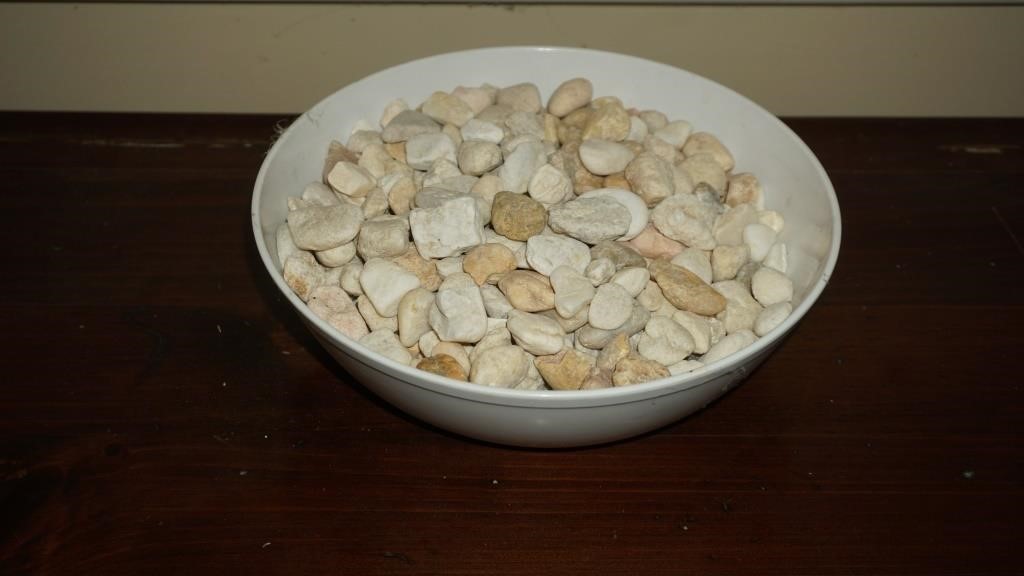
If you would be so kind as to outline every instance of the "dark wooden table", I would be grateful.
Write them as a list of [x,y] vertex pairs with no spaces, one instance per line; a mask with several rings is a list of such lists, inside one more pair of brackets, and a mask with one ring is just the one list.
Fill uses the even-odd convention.
[[276,293],[256,258],[247,214],[253,180],[279,117],[0,114],[0,189],[6,210],[0,234],[6,266],[0,280],[0,574],[639,574],[834,574],[955,575],[1024,573],[1024,246],[1024,120],[873,120],[793,119],[788,122],[820,156],[840,195],[845,233],[838,268],[822,299],[778,352],[742,386],[700,414],[642,438],[583,450],[531,451],[485,445],[438,431],[396,412],[351,381],[312,339]]

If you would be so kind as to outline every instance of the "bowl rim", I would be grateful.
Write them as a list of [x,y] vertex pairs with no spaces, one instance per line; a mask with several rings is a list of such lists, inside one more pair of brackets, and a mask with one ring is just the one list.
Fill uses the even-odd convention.
[[[836,265],[840,249],[842,225],[838,199],[829,176],[815,154],[793,130],[772,113],[754,101],[724,85],[684,69],[657,61],[622,53],[584,48],[543,45],[497,46],[440,53],[400,63],[378,71],[339,88],[302,113],[279,136],[265,155],[255,181],[250,206],[254,237],[261,260],[278,289],[306,323],[345,351],[350,358],[376,371],[382,371],[405,383],[440,394],[487,404],[536,408],[582,408],[630,403],[676,393],[710,383],[720,376],[747,369],[746,361],[770,349],[798,324],[819,298],[830,280]],[[264,183],[270,163],[295,133],[295,128],[304,118],[308,120],[340,92],[358,84],[372,82],[378,77],[408,67],[417,67],[454,57],[497,53],[519,52],[533,54],[550,52],[573,53],[633,60],[648,66],[662,67],[668,72],[684,74],[726,92],[767,115],[810,160],[823,185],[832,218],[831,248],[820,276],[782,324],[747,347],[723,359],[690,372],[630,386],[588,390],[524,390],[493,387],[451,379],[401,364],[365,347],[333,327],[319,317],[288,287],[273,260],[265,241],[259,211]]]

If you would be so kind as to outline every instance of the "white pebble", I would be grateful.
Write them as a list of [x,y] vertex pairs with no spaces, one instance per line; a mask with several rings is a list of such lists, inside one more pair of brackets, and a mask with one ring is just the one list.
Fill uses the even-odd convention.
[[356,242],[350,242],[330,249],[315,252],[316,259],[324,266],[331,268],[339,267],[348,263],[356,254]]
[[585,244],[570,237],[558,235],[537,235],[530,238],[526,244],[526,259],[532,269],[548,277],[554,269],[565,264],[583,274],[591,259],[589,247]]
[[536,355],[548,355],[557,353],[563,347],[565,333],[557,322],[543,315],[514,310],[508,312],[508,321],[506,326],[517,344],[526,351]]
[[583,164],[591,173],[602,176],[622,172],[634,157],[634,153],[627,147],[619,143],[600,139],[590,139],[583,142],[579,148],[579,155]]
[[361,166],[348,162],[343,161],[335,164],[328,174],[327,179],[328,183],[334,191],[352,198],[362,198],[376,185],[375,177],[366,169]]
[[607,283],[598,287],[591,303],[589,315],[589,325],[602,330],[613,330],[622,326],[631,317],[634,301],[629,292],[619,284]]
[[410,347],[418,342],[423,335],[431,331],[429,320],[429,313],[434,303],[435,294],[426,289],[421,287],[406,293],[400,301],[397,316],[397,328],[400,340],[403,346]]
[[585,270],[584,274],[592,284],[594,286],[598,286],[605,283],[613,276],[616,271],[615,263],[611,259],[602,257],[592,260]]
[[694,351],[695,343],[688,330],[670,318],[662,316],[651,317],[639,339],[637,350],[641,356],[667,366],[684,360]]
[[570,197],[573,193],[573,184],[565,172],[547,163],[536,170],[528,184],[528,192],[531,197],[547,206],[553,205]]
[[772,268],[762,267],[753,275],[751,282],[751,290],[754,297],[761,305],[766,306],[791,301],[793,296],[793,282],[786,275]]
[[578,271],[568,266],[563,265],[555,268],[550,275],[550,281],[555,293],[555,309],[558,315],[564,318],[571,318],[577,314],[590,303],[594,296],[596,291],[590,280]]
[[650,273],[646,268],[640,267],[628,267],[620,270],[611,277],[610,282],[621,285],[630,295],[635,298],[643,291],[650,279]]
[[484,304],[486,313],[489,319],[502,319],[507,318],[508,312],[514,308],[502,292],[495,285],[485,284],[480,287],[481,294]]
[[696,360],[684,360],[668,366],[666,366],[672,376],[688,373],[704,366],[703,362]]
[[477,176],[485,173],[500,165],[502,160],[502,155],[499,147],[495,143],[480,141],[466,141],[458,148],[458,166],[465,174]]
[[365,262],[360,275],[360,284],[364,293],[381,316],[392,317],[397,315],[399,302],[406,293],[420,286],[420,279],[415,275],[389,260],[378,258]]
[[659,232],[670,239],[680,242],[687,246],[707,250],[711,250],[715,247],[716,243],[711,231],[704,221],[687,214],[687,209],[694,201],[693,196],[689,194],[676,194],[665,199],[656,206],[651,214],[651,220]]
[[553,231],[565,234],[588,244],[596,244],[604,240],[618,239],[626,233],[631,223],[631,215],[627,208],[613,198],[598,196],[577,199],[551,206],[548,213],[548,224]]
[[531,178],[537,170],[546,163],[547,159],[543,144],[539,141],[531,140],[522,143],[506,156],[503,164],[498,168],[497,173],[502,182],[503,190],[516,193],[526,193]]
[[444,159],[453,163],[457,162],[457,154],[456,145],[449,136],[443,133],[426,133],[413,136],[406,142],[406,163],[411,167],[418,170],[429,170],[437,160]]
[[606,197],[616,201],[623,205],[629,212],[631,217],[630,224],[626,232],[619,240],[626,241],[634,238],[644,230],[648,223],[649,210],[643,199],[630,191],[618,188],[601,188],[588,191],[581,195],[580,198]]
[[412,210],[408,215],[413,238],[420,253],[424,258],[443,258],[460,253],[473,246],[479,245],[484,242],[482,218],[477,201],[472,197],[463,197],[451,200],[436,208],[423,209],[419,208]]
[[693,352],[699,354],[703,354],[707,352],[711,345],[711,326],[708,318],[688,311],[678,310],[672,314],[672,319],[688,331],[693,341]]
[[454,274],[464,272],[463,261],[464,263],[464,256],[461,255],[457,256],[452,256],[435,261],[435,266],[438,273],[441,278],[446,278]]
[[642,143],[649,134],[649,130],[647,124],[640,118],[633,115],[630,119],[630,130],[625,140]]
[[714,236],[718,244],[729,245],[743,245],[743,231],[747,226],[758,222],[758,212],[751,204],[740,204],[726,210],[717,220],[714,225]]
[[712,283],[713,275],[713,268],[707,252],[696,248],[686,248],[671,258],[671,263],[684,268],[695,274],[703,281],[708,284]]
[[692,126],[689,122],[682,120],[677,120],[667,123],[662,127],[654,130],[653,135],[670,144],[677,149],[683,148],[692,131]]
[[759,263],[763,261],[771,247],[775,243],[776,235],[775,231],[771,228],[763,224],[755,223],[745,227],[743,231],[743,242],[750,248],[750,261]]
[[288,224],[294,244],[303,250],[326,250],[351,242],[359,231],[363,216],[360,208],[346,203],[340,203],[332,206],[310,206],[290,212],[287,217]]
[[[399,216],[386,215],[364,222],[356,243],[360,257],[366,260],[374,258],[393,258],[405,253],[409,247],[409,225],[406,219]],[[343,263],[351,259],[351,254]]]
[[412,362],[412,357],[408,350],[401,344],[395,334],[389,330],[376,330],[359,339],[359,343],[367,348],[401,364],[408,365]]
[[786,244],[781,242],[776,242],[769,250],[762,263],[766,267],[772,268],[785,274],[788,269],[788,252]]
[[758,213],[758,221],[774,230],[777,234],[781,233],[784,227],[784,217],[779,212],[772,210],[763,210]]
[[478,356],[472,366],[469,378],[472,383],[493,387],[512,388],[527,376],[531,362],[531,356],[520,347],[512,344],[491,347]]
[[553,91],[549,99],[547,109],[552,115],[561,118],[589,103],[593,94],[593,87],[590,81],[584,78],[573,78],[562,83]]
[[754,333],[758,336],[764,336],[779,326],[792,313],[792,305],[788,302],[781,302],[765,307],[757,318],[754,324]]
[[743,330],[728,334],[720,339],[716,344],[711,347],[705,355],[701,358],[701,362],[707,365],[727,357],[749,346],[755,342],[757,338],[754,333],[748,330]]
[[481,141],[496,144],[500,143],[505,136],[504,130],[499,126],[493,123],[473,118],[462,127],[460,132],[464,142],[477,141]]
[[397,99],[386,105],[379,121],[379,123],[382,128],[387,126],[398,114],[406,110],[410,110],[408,105],[403,99]]
[[382,140],[387,143],[405,142],[415,135],[429,133],[437,133],[441,131],[441,125],[423,113],[413,110],[403,110],[394,116],[384,127],[382,133]]
[[431,310],[429,319],[432,328],[443,341],[473,343],[481,339],[486,334],[486,312],[479,288],[471,276],[464,273],[456,273],[445,278],[438,290],[434,306]]

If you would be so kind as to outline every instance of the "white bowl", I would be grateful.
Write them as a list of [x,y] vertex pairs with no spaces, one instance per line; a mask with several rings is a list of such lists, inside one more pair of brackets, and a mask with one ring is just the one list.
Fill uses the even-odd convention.
[[[547,47],[502,47],[450,53],[417,60],[381,71],[335,92],[298,118],[279,138],[266,157],[255,183],[251,210],[255,238],[261,258],[279,290],[329,352],[360,383],[400,409],[427,422],[463,435],[497,443],[533,447],[568,447],[610,442],[650,431],[692,414],[735,386],[777,347],[784,337],[808,311],[825,287],[836,261],[840,242],[840,214],[834,190],[822,166],[804,143],[777,118],[748,99],[712,81],[674,67],[626,55],[583,49]],[[535,83],[546,98],[561,81],[581,76],[592,80],[596,95],[616,95],[630,108],[662,110],[671,119],[686,119],[698,130],[714,133],[730,148],[736,159],[736,171],[753,172],[764,185],[767,207],[783,212],[787,222],[781,237],[789,247],[789,274],[795,284],[794,312],[778,329],[736,354],[691,373],[628,387],[581,391],[528,391],[493,388],[450,380],[397,363],[362,347],[314,315],[283,281],[274,244],[274,230],[286,217],[286,197],[300,194],[305,185],[319,178],[325,153],[332,138],[344,141],[357,120],[377,121],[386,103],[400,97],[415,106],[435,90],[450,90],[459,85]]]

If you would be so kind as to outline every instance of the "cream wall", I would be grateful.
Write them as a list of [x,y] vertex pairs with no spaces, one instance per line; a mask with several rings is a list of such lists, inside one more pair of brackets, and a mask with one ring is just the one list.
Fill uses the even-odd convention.
[[625,52],[677,65],[724,83],[782,115],[952,115],[973,116],[1024,115],[1024,7],[886,7],[546,5],[498,6],[432,5],[4,4],[0,4],[0,109],[244,112],[299,112],[338,87],[383,67],[429,54],[474,47],[511,44],[553,44],[592,47]]

